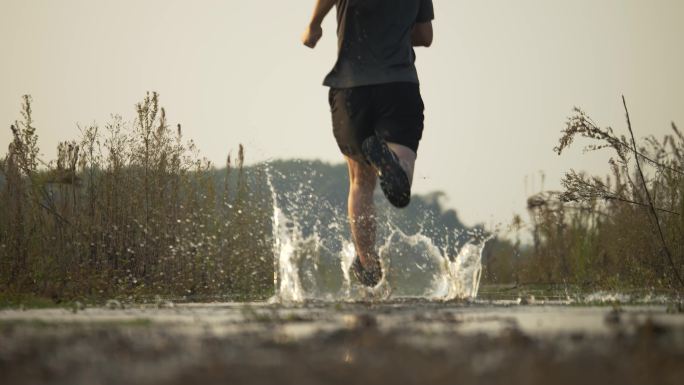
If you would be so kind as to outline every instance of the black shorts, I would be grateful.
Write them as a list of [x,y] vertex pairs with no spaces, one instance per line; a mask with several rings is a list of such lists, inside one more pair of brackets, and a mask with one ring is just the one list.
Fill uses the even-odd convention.
[[329,94],[329,101],[331,109],[333,125],[333,132],[342,154],[361,162],[365,161],[360,148],[365,139],[375,134],[389,142],[400,144],[410,148],[417,153],[419,142],[421,140],[424,123],[424,105],[420,94],[419,85],[415,83],[401,82],[339,89],[331,88]]

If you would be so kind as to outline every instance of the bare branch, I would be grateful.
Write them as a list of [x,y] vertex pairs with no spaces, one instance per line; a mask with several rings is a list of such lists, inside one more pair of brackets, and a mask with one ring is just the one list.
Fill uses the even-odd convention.
[[[635,158],[637,167],[648,202],[650,211],[653,216],[658,233],[662,244],[663,250],[672,268],[674,274],[680,285],[684,288],[684,282],[674,262],[669,249],[666,243],[657,212],[650,193],[648,189],[638,156]],[[637,150],[636,141],[633,131],[625,97],[623,94],[622,99],[625,110],[628,128],[630,133],[633,149],[636,154]]]

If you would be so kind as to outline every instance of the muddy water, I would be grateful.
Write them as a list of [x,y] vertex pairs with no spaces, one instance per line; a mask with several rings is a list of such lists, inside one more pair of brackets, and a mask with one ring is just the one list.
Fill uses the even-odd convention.
[[42,383],[66,384],[165,383],[193,383],[298,384],[341,383],[482,384],[494,382],[513,384],[584,383],[657,384],[680,384],[684,371],[684,315],[667,311],[665,305],[644,305],[620,308],[555,305],[520,306],[509,303],[477,303],[433,302],[414,299],[381,303],[308,303],[291,306],[264,303],[242,304],[229,303],[136,305],[117,309],[98,308],[73,311],[61,309],[33,310],[6,310],[0,312],[0,375],[3,384]]

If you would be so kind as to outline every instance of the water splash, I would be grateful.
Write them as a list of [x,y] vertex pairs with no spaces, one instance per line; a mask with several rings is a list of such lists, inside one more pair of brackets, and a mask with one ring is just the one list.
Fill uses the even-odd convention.
[[[423,226],[419,232],[408,236],[388,219],[379,225],[378,237],[387,239],[378,249],[385,275],[378,286],[372,289],[365,288],[350,275],[349,269],[356,254],[348,233],[348,223],[342,210],[313,193],[307,183],[299,184],[299,191],[293,194],[278,194],[272,179],[278,174],[273,170],[268,170],[267,177],[273,200],[274,282],[277,294],[272,300],[280,302],[300,302],[308,300],[337,301],[382,300],[405,298],[418,298],[433,300],[471,299],[477,296],[482,268],[481,259],[482,251],[489,238],[471,237],[457,248],[442,243],[441,247],[431,237],[424,235],[431,232]],[[320,217],[334,218],[327,223],[320,221]],[[452,257],[447,250],[459,250]],[[463,238],[456,234],[454,241]]]

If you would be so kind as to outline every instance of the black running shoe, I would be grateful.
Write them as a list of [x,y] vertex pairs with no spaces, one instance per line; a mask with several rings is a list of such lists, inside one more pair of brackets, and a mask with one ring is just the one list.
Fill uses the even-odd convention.
[[383,275],[382,268],[378,259],[376,259],[373,268],[364,268],[362,264],[358,255],[357,255],[354,260],[351,266],[351,270],[356,278],[365,286],[372,288],[378,285]]
[[404,208],[410,203],[411,189],[409,178],[404,170],[401,166],[398,159],[383,140],[374,135],[365,140],[362,145],[362,149],[365,156],[371,165],[375,168],[380,180],[381,189],[390,203],[398,208]]

